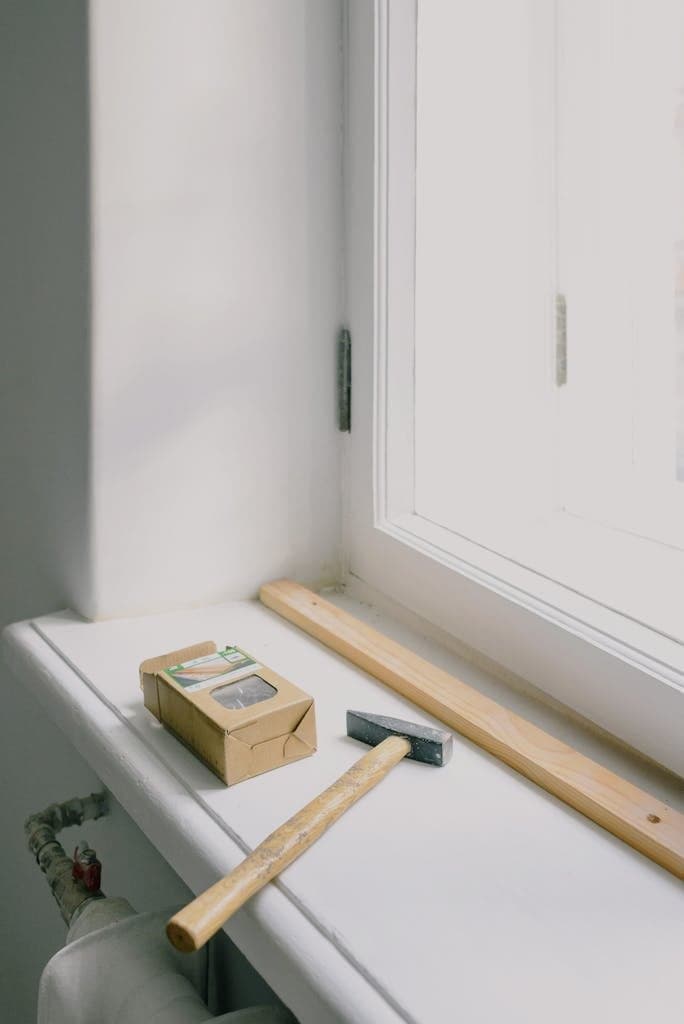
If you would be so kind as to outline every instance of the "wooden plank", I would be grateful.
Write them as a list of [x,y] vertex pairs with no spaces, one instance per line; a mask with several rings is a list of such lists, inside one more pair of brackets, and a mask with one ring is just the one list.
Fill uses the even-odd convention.
[[666,804],[623,779],[451,675],[306,588],[286,579],[264,584],[259,595],[264,604],[469,739],[681,879],[684,878],[684,816]]

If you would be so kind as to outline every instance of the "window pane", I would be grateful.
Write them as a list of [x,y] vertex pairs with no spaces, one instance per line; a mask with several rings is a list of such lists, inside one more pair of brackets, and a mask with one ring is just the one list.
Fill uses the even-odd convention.
[[559,247],[561,285],[568,297],[569,386],[561,396],[561,505],[575,514],[678,547],[684,547],[684,493],[677,483],[678,425],[681,420],[681,375],[676,372],[682,345],[674,290],[684,224],[684,164],[682,147],[677,141],[677,112],[684,83],[684,7],[679,0],[564,0],[559,6]]
[[550,447],[552,407],[549,325],[553,264],[552,235],[552,20],[537,16],[538,5],[528,0],[484,0],[446,4],[433,0],[418,3],[416,225],[416,511],[437,522],[496,531],[502,494],[509,514],[528,515],[551,503]]
[[[416,64],[415,477],[415,513],[669,634],[681,635],[680,601],[684,576],[684,133],[684,2],[675,0],[418,0]],[[558,386],[555,305],[560,292],[567,302],[567,380]]]

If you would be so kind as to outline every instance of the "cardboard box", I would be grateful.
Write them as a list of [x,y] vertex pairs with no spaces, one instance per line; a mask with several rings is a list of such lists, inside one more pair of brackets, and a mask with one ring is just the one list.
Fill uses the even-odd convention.
[[140,679],[146,707],[229,786],[310,755],[316,751],[315,711],[313,698],[239,648],[230,646],[219,652],[214,642],[205,642],[147,660],[140,665]]

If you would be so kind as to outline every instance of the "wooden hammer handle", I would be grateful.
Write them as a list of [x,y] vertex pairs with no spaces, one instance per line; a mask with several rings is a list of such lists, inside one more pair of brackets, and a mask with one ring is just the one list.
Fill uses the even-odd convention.
[[409,741],[399,736],[390,736],[364,755],[341,777],[262,842],[239,866],[181,910],[168,922],[166,930],[169,940],[179,951],[190,952],[201,948],[242,905],[309,847],[351,806],[382,779],[411,750]]

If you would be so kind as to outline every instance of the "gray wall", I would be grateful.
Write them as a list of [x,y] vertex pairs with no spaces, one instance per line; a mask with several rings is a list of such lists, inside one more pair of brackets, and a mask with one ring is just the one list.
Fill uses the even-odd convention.
[[[24,847],[22,824],[28,813],[52,802],[102,789],[97,777],[29,695],[23,692],[14,677],[2,676],[3,715],[0,730],[0,772],[3,780],[2,813],[4,826],[0,857],[3,912],[0,916],[0,1019],[10,1024],[34,1024],[39,976],[47,960],[64,945],[66,930],[42,874]],[[63,842],[68,852],[83,837],[93,845],[103,862],[103,889],[107,894],[124,896],[141,912],[184,902],[191,894],[117,802],[111,801],[110,816],[64,833]]]
[[[0,577],[0,625],[70,604],[73,590],[83,587],[88,564],[89,355],[87,28],[85,4],[76,0],[0,0]],[[0,663],[0,777],[2,781],[2,834],[0,872],[3,911],[0,917],[0,1019],[15,1024],[34,1022],[38,980],[46,960],[63,945],[65,930],[43,878],[24,847],[22,823],[28,814],[52,802],[100,788],[95,775]],[[103,888],[113,895],[124,895],[140,910],[182,901],[188,891],[119,806],[113,805],[112,816],[83,830],[104,860]]]
[[0,388],[0,464],[3,482],[0,521],[3,592],[0,596],[2,622],[62,604],[83,587],[89,561],[89,493],[90,355],[87,25],[85,4],[74,0],[27,0],[0,0]]

